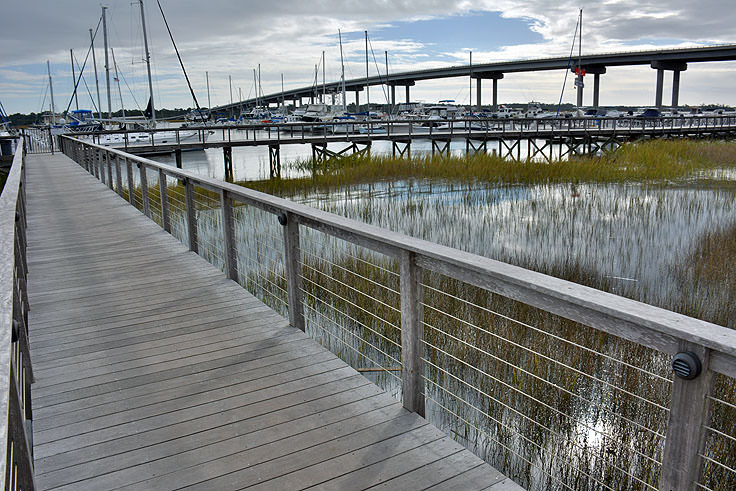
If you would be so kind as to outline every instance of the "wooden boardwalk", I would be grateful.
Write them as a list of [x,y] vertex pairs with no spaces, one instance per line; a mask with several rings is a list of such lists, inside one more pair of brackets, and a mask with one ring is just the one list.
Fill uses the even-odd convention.
[[388,395],[300,331],[166,233],[65,156],[27,156],[28,242],[31,348],[35,377],[33,389],[35,473],[40,489],[217,489],[363,489],[375,486],[386,489],[519,489],[515,484]]

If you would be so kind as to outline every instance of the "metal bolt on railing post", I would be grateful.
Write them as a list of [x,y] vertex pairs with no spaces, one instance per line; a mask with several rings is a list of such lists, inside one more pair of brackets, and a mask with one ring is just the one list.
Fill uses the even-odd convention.
[[159,182],[161,205],[162,219],[163,229],[167,232],[171,233],[169,201],[168,198],[167,179],[166,175],[163,169],[159,169]]
[[700,375],[688,380],[676,375],[673,382],[669,418],[662,460],[662,466],[659,489],[664,491],[692,489],[699,476],[702,460],[699,455],[703,453],[705,442],[705,426],[708,422],[710,406],[709,396],[713,383],[713,372],[709,369],[710,349],[682,341],[681,351],[696,355],[701,365]]
[[305,332],[305,322],[303,310],[303,297],[301,277],[300,244],[298,223],[290,213],[283,213],[278,216],[279,223],[283,226],[284,240],[284,257],[287,286],[289,319],[292,326]]
[[189,244],[189,250],[198,253],[197,221],[194,194],[194,186],[190,179],[186,178],[184,182],[185,188],[185,202],[187,217]]
[[237,281],[237,263],[235,255],[234,240],[234,226],[232,200],[224,189],[220,189],[220,199],[223,217],[222,222],[224,246],[225,266],[225,273],[229,279]]
[[402,360],[402,380],[403,406],[408,410],[425,417],[425,399],[424,364],[422,357],[423,349],[423,319],[421,273],[421,269],[416,265],[416,254],[405,250],[401,252],[400,263],[401,330]]
[[148,191],[148,186],[146,174],[146,168],[145,164],[139,162],[138,167],[140,170],[141,190],[142,196],[143,212],[147,217],[151,217],[150,205]]

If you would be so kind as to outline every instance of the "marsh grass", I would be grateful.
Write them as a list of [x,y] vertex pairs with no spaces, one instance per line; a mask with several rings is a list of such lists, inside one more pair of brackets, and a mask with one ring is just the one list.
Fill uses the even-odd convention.
[[[402,160],[379,157],[331,162],[312,178],[244,183],[256,189],[289,197],[357,219],[536,269],[551,275],[647,301],[657,300],[678,311],[736,328],[732,263],[736,253],[736,221],[733,182],[717,174],[736,165],[736,147],[733,143],[658,140],[625,146],[612,154],[549,164],[506,162],[491,156]],[[529,489],[645,489],[658,483],[671,387],[670,358],[658,352],[441,275],[424,272],[424,335],[429,419],[499,469]],[[307,331],[354,367],[395,368],[401,364],[398,266],[395,260],[301,226],[302,270]],[[288,313],[282,251],[282,230],[274,216],[246,206],[234,207],[240,284],[284,315]],[[221,215],[218,194],[196,188],[200,254],[222,269]],[[710,427],[736,438],[736,387],[733,379],[717,376]],[[734,441],[711,431],[706,442],[706,455],[722,465],[736,467]],[[711,489],[734,489],[734,474],[706,461],[700,482]],[[633,275],[661,256],[676,258],[651,269],[668,271],[673,281],[663,287],[655,275],[647,291],[643,275]],[[396,372],[388,370],[372,375],[377,384],[399,397],[401,388]],[[623,284],[613,269],[600,270],[603,263],[612,267],[634,264]],[[169,201],[183,198],[183,187],[169,182]],[[172,223],[182,222],[183,208],[173,208]],[[155,180],[150,180],[149,192],[157,193]]]
[[728,142],[708,142],[700,140],[652,140],[626,145],[597,157],[574,157],[568,160],[558,160],[548,163],[530,161],[514,162],[495,155],[476,153],[466,157],[422,155],[411,159],[399,159],[388,156],[362,156],[328,160],[326,164],[314,167],[312,160],[299,160],[290,165],[303,172],[315,172],[312,177],[255,181],[241,181],[241,185],[272,194],[287,196],[318,191],[329,191],[358,184],[412,180],[429,180],[446,182],[521,185],[545,183],[618,183],[633,182],[664,183],[693,176],[698,171],[736,166],[736,144]]

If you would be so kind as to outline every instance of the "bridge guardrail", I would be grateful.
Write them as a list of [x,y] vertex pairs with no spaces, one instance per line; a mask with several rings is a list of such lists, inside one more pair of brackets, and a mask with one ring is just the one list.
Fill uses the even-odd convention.
[[[373,226],[78,139],[63,137],[62,151],[159,224],[283,314],[287,312],[292,325],[310,333],[366,371],[385,371],[383,385],[400,393],[406,408],[427,416],[484,454],[510,464],[510,473],[543,475],[553,487],[657,489],[727,488],[736,484],[736,399],[736,336],[733,330],[594,289]],[[686,363],[697,357],[701,373],[692,380],[672,375],[671,363],[684,356],[677,369],[696,369]]]
[[22,143],[18,141],[12,165],[0,198],[0,347],[0,367],[0,441],[6,442],[0,446],[4,454],[0,461],[0,475],[4,476],[4,489],[34,489],[32,439],[31,385],[33,380],[28,339],[28,312],[26,248],[26,215],[24,153]]

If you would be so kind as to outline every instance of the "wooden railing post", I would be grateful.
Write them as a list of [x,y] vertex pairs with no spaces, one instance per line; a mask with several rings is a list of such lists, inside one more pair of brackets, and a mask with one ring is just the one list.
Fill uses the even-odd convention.
[[708,421],[710,406],[709,396],[713,382],[713,372],[709,369],[710,349],[682,341],[681,352],[692,352],[699,358],[702,367],[700,375],[691,380],[685,379],[675,376],[673,383],[667,432],[662,460],[662,468],[659,489],[664,491],[692,490],[699,476],[702,460],[698,455],[703,453],[705,441],[705,425]]
[[108,186],[112,191],[114,188],[112,174],[111,156],[110,152],[106,150],[104,153],[105,162],[107,169],[107,182]]
[[292,326],[305,332],[305,322],[303,308],[303,297],[301,277],[301,265],[299,231],[298,223],[291,213],[283,213],[278,217],[279,223],[283,226],[285,258],[284,257],[287,286],[289,319]]
[[143,212],[147,217],[151,217],[150,205],[148,191],[148,186],[146,174],[146,168],[145,164],[139,162],[138,167],[140,171],[141,188],[142,198]]
[[222,224],[223,232],[225,263],[225,273],[229,279],[237,281],[237,264],[234,247],[234,226],[232,200],[225,189],[220,189],[220,198],[223,217]]
[[128,200],[131,205],[135,206],[135,189],[134,180],[131,162],[130,162],[126,156],[125,161],[127,178],[128,186]]
[[186,178],[184,183],[185,185],[185,202],[187,218],[189,242],[189,250],[198,253],[197,221],[194,193],[194,185],[190,179]]
[[105,155],[105,150],[98,150],[99,173],[99,180],[104,184],[106,184],[106,180]]
[[159,182],[161,205],[162,219],[163,229],[167,232],[171,233],[170,217],[169,202],[168,197],[167,182],[167,178],[165,173],[163,169],[159,169]]
[[122,177],[121,172],[120,157],[117,155],[115,155],[116,177],[117,192],[122,198],[123,194]]
[[417,266],[415,253],[403,250],[400,259],[401,332],[402,358],[402,380],[403,406],[408,410],[425,417],[425,397],[424,364],[422,357],[424,351],[423,342],[423,319],[421,273],[421,269]]
[[99,158],[100,151],[99,150],[95,148],[96,149],[92,149],[92,155],[91,159],[94,170],[94,174],[95,178],[100,179],[100,175],[99,166],[100,165]]

